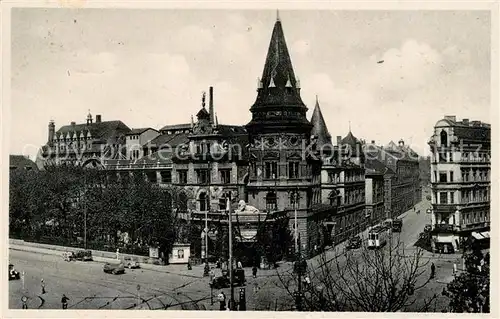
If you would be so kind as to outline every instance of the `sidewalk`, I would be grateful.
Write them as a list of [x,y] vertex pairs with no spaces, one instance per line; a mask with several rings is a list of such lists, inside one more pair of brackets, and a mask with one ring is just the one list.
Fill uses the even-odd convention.
[[[141,270],[143,269],[160,272],[174,274],[187,277],[196,278],[203,278],[203,265],[196,265],[192,267],[192,270],[188,270],[186,265],[182,264],[176,264],[168,265],[164,266],[144,263],[140,263]],[[52,249],[37,247],[30,246],[26,241],[23,245],[21,245],[10,243],[9,245],[9,249],[13,250],[37,253],[41,254],[59,256],[62,258],[64,251]],[[116,262],[115,258],[102,257],[98,256],[93,256],[93,261],[101,263],[112,262]]]

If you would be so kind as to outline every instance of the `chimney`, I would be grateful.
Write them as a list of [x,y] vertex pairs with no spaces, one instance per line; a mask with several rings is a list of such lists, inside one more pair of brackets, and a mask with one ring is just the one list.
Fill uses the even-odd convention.
[[462,120],[463,124],[468,125],[469,125],[469,119],[464,119]]
[[210,123],[214,124],[215,122],[214,117],[214,113],[213,96],[213,88],[211,85],[209,88],[209,109],[210,119]]
[[101,123],[101,115],[99,114],[100,115],[96,115],[96,123]]
[[448,120],[456,122],[456,116],[446,116],[444,117],[447,121]]
[[375,140],[373,140],[372,139],[371,144],[375,145]]
[[55,135],[55,124],[53,120],[50,120],[48,127],[48,142],[49,144],[52,143],[53,140]]
[[73,128],[76,124],[76,122],[72,121],[71,124],[71,125]]
[[337,145],[340,146],[341,144],[341,138],[342,140],[341,136],[337,136]]

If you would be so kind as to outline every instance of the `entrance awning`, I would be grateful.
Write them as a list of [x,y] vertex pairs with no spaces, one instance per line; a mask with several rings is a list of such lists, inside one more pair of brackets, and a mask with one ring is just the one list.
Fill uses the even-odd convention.
[[477,239],[475,240],[481,240],[486,238],[480,233],[476,232],[472,232],[471,234],[473,238]]
[[479,234],[485,238],[485,239],[489,239],[490,237],[490,232],[488,231],[484,231],[486,232],[482,232]]

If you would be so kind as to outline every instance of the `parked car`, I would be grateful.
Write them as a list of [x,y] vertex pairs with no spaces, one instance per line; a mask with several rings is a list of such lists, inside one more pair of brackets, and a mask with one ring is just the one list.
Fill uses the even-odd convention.
[[351,238],[350,238],[346,247],[346,249],[356,249],[361,247],[362,245],[362,241],[360,237],[361,236],[355,236]]
[[74,254],[74,258],[75,260],[86,261],[91,261],[93,260],[92,255],[92,251],[90,250],[79,250]]
[[104,264],[103,271],[106,273],[117,274],[121,274],[125,273],[125,267],[123,263],[122,262],[116,263],[108,262]]
[[[397,232],[401,232],[403,224],[403,221],[401,219],[397,219],[392,222],[392,231]],[[417,212],[418,214],[418,211]]]
[[140,268],[139,262],[138,262],[137,258],[126,256],[125,255],[123,263],[125,267],[131,269],[135,269]]
[[430,232],[432,230],[432,226],[430,224],[426,224],[428,225],[425,225],[424,230],[424,232]]
[[[217,289],[226,288],[230,287],[230,283],[229,276],[227,275],[223,275],[213,279],[213,280],[210,284],[210,288]],[[245,278],[244,269],[235,269],[233,272],[233,285],[236,286],[240,286],[245,285],[246,280]]]
[[13,264],[9,264],[9,273],[8,271],[9,280],[19,280],[20,278],[20,273],[14,268]]

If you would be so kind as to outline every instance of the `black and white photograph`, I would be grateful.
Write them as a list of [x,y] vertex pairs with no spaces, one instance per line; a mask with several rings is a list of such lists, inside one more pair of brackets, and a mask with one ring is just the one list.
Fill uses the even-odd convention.
[[82,317],[82,311],[142,310],[137,316],[149,316],[149,311],[249,311],[269,317],[277,312],[404,313],[494,313],[490,305],[490,240],[494,237],[490,209],[498,178],[490,164],[497,144],[498,2],[485,2],[405,7],[405,1],[344,7],[332,3],[278,2],[224,5],[213,2],[126,2],[59,1],[7,2],[2,5],[2,187],[4,250],[5,293],[3,312],[12,316],[43,316],[46,311],[61,310],[65,317]]

